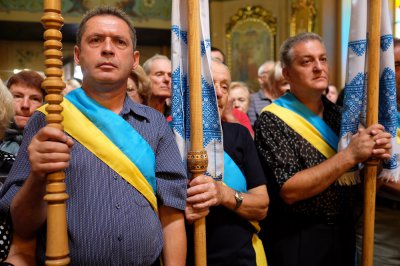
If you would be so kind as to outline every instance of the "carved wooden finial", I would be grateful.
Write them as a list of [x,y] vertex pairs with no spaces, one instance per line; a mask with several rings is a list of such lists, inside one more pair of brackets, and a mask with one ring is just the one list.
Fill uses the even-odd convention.
[[[45,29],[44,36],[45,73],[46,77],[41,86],[47,91],[46,100],[48,104],[46,110],[48,114],[46,118],[49,126],[63,130],[62,122],[63,120],[61,113],[64,108],[60,105],[63,99],[62,92],[66,85],[62,80],[63,68],[62,57],[62,34],[60,30],[63,25],[64,21],[61,15],[61,0],[44,0],[44,14],[41,20]],[[67,265],[70,263],[68,243],[66,215],[66,204],[65,202],[68,197],[66,193],[66,186],[64,182],[65,176],[64,172],[57,172],[47,175],[47,185],[46,189],[47,193],[44,199],[48,202],[47,221],[46,261],[46,265]]]

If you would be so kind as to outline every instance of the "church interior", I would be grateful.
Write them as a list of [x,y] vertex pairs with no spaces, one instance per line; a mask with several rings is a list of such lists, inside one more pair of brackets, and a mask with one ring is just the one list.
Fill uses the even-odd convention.
[[[221,49],[227,55],[227,63],[231,70],[234,79],[246,81],[252,90],[256,90],[257,67],[267,60],[279,60],[279,48],[282,42],[288,37],[304,31],[313,31],[322,36],[325,42],[328,54],[330,83],[339,88],[343,87],[345,80],[345,74],[348,36],[350,20],[351,0],[332,1],[328,0],[209,0],[211,46]],[[64,75],[65,80],[77,75],[73,61],[73,49],[75,41],[75,33],[82,14],[87,10],[99,5],[112,5],[122,8],[132,19],[137,31],[138,41],[138,49],[141,55],[140,61],[143,62],[156,53],[170,56],[170,46],[171,8],[172,0],[97,0],[62,0],[62,14],[64,21],[62,32]],[[0,63],[0,78],[5,80],[15,71],[22,69],[44,70],[43,41],[43,34],[44,30],[40,20],[43,15],[43,1],[16,1],[0,1],[0,26],[2,30],[0,37],[0,52],[2,56]],[[389,5],[393,14],[394,36],[396,36],[396,11],[400,5],[399,1],[391,0]]]

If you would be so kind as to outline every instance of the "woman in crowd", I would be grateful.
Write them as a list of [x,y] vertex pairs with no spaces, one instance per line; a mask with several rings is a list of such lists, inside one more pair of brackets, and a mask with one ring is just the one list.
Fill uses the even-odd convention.
[[234,108],[239,110],[244,113],[248,113],[247,112],[249,108],[251,98],[250,97],[250,92],[248,87],[245,82],[235,81],[231,83],[229,90],[229,97],[232,101],[233,105]]
[[[11,231],[12,233],[11,220],[7,213],[0,213],[0,265],[32,265],[34,262],[35,244],[35,240],[23,241],[17,236],[12,236]],[[0,140],[4,139],[5,131],[9,126],[14,116],[13,97],[0,78]],[[1,185],[10,170],[15,158],[13,154],[0,150],[0,165]],[[13,244],[11,247],[11,240],[13,237]],[[2,262],[8,257],[9,256],[6,262]]]
[[13,97],[13,103],[15,114],[13,121],[8,129],[7,127],[3,140],[0,143],[0,150],[16,155],[17,155],[20,145],[22,141],[23,131],[34,111],[43,104],[46,93],[42,88],[41,85],[44,79],[42,75],[32,70],[25,70],[12,75],[8,80],[6,85]]
[[128,95],[133,101],[147,105],[150,89],[150,80],[143,69],[140,65],[138,65],[135,70],[132,71],[129,79],[128,80],[127,93]]
[[[13,101],[13,97],[3,83],[0,78],[0,141],[2,141],[4,137],[6,129],[8,129],[13,118],[14,114]],[[14,160],[14,156],[10,153],[0,150],[0,175],[1,181],[0,179],[1,184],[2,184],[10,169]]]
[[290,90],[290,86],[287,80],[283,77],[281,63],[277,62],[270,72],[268,78],[269,83],[271,87],[272,94],[274,95],[274,99],[278,98]]
[[226,111],[231,112],[237,121],[248,129],[252,137],[254,136],[254,132],[249,118],[247,114],[249,107],[251,98],[250,95],[250,91],[247,85],[244,82],[236,81],[231,83],[229,87],[228,104]]

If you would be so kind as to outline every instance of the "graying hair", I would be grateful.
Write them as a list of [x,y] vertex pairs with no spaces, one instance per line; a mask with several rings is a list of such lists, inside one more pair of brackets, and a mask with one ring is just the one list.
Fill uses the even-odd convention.
[[275,62],[270,60],[269,60],[265,62],[258,68],[258,76],[261,76],[265,70],[265,69],[267,66],[271,66],[271,70],[275,64]]
[[230,84],[229,91],[231,91],[233,89],[238,88],[242,88],[246,91],[248,92],[248,99],[250,103],[251,99],[251,93],[249,88],[245,82],[239,81],[234,81]]
[[156,60],[165,60],[171,63],[171,61],[167,56],[158,54],[155,54],[155,55],[145,61],[143,65],[143,68],[146,74],[149,75],[151,71],[152,63]]
[[226,68],[229,73],[230,73],[229,67],[222,61],[218,58],[212,57],[211,59],[211,63],[214,62],[218,64],[222,65]]
[[290,37],[286,40],[284,42],[281,46],[280,51],[280,59],[282,67],[283,68],[291,65],[293,59],[292,56],[292,50],[294,46],[300,43],[309,41],[314,40],[319,41],[322,45],[323,43],[323,39],[318,34],[310,32],[305,32],[294,36]]
[[76,43],[79,48],[81,44],[81,42],[82,36],[85,30],[87,21],[92,18],[98,16],[106,16],[108,15],[116,17],[122,19],[128,26],[130,30],[130,34],[132,42],[133,48],[134,51],[136,48],[136,31],[129,17],[125,12],[120,9],[114,7],[108,6],[101,6],[96,8],[92,9],[85,13],[79,26],[76,36]]
[[10,92],[4,84],[2,80],[0,78],[0,141],[4,136],[5,131],[9,126],[11,121],[14,115],[13,98],[12,94]]

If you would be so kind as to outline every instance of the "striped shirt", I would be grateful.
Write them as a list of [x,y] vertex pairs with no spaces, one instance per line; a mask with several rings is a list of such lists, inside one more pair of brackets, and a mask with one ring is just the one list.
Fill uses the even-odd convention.
[[262,109],[266,106],[272,103],[272,100],[266,97],[264,94],[262,89],[258,90],[260,91],[251,94],[251,101],[248,112],[248,116],[253,127],[255,122],[259,116],[261,112]]
[[[72,265],[151,265],[160,255],[163,245],[162,227],[158,217],[151,207],[149,203],[140,193],[113,170],[75,140],[72,148],[70,165],[66,170],[66,182],[69,198],[67,202],[67,218],[70,254]],[[184,210],[186,202],[186,171],[183,165],[173,134],[162,114],[149,107],[133,103],[127,96],[120,115],[135,128],[149,144],[153,150],[156,157],[157,200],[158,204]],[[0,203],[0,209],[4,211],[8,209],[12,199],[20,188],[24,180],[28,177],[30,170],[27,148],[32,138],[41,127],[46,126],[45,117],[41,112],[36,112],[26,128],[24,139],[17,158],[4,186]],[[38,250],[39,264],[43,264],[45,245],[45,227],[42,227],[38,241]]]

